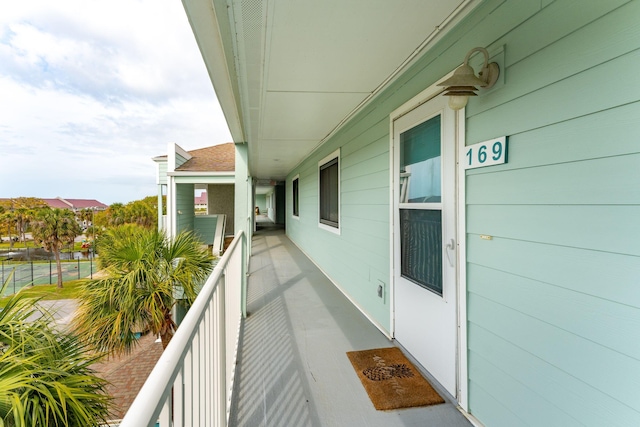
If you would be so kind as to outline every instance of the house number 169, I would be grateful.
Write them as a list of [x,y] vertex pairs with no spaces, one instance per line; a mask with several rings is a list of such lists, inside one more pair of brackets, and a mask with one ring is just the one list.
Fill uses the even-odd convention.
[[465,169],[469,169],[506,163],[506,157],[507,145],[506,136],[482,142],[466,147]]

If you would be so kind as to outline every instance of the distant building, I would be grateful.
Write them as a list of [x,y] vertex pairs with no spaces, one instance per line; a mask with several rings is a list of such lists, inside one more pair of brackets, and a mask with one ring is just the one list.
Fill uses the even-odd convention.
[[195,209],[198,210],[207,209],[207,191],[203,192],[198,196],[195,196]]
[[[168,143],[168,154],[152,158],[157,164],[156,181],[158,185],[158,211],[159,227],[165,230],[169,236],[174,236],[183,231],[193,231],[205,243],[214,247],[214,253],[220,253],[225,234],[234,235],[235,167],[235,143],[228,143],[187,151],[173,143]],[[162,195],[166,195],[166,216],[162,215]],[[196,190],[202,191],[201,196],[195,197]],[[196,216],[196,209],[201,210]]]
[[[60,197],[56,198],[36,198],[45,202],[50,208],[69,209],[75,212],[85,209],[89,209],[95,211],[103,211],[109,206],[94,199],[64,199]],[[16,198],[0,198],[0,203],[10,206],[14,206],[12,201]]]
[[89,209],[95,211],[103,211],[109,206],[94,199],[64,199],[60,197],[56,197],[58,198],[48,199],[46,198],[42,199],[50,208],[70,209],[75,212],[79,211],[83,209]]

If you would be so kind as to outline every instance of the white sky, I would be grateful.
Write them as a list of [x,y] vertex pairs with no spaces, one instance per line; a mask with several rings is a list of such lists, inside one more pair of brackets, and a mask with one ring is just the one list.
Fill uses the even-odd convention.
[[84,198],[95,199],[107,204],[130,201],[157,194],[155,182],[156,166],[151,157],[166,154],[168,142],[174,142],[188,150],[232,141],[180,0],[1,0],[0,5],[0,197]]

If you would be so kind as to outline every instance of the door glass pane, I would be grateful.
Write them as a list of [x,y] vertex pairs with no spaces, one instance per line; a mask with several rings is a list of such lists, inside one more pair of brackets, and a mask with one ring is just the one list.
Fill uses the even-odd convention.
[[400,203],[437,203],[441,201],[441,119],[439,115],[419,125],[402,133],[400,139]]
[[400,209],[400,235],[401,257],[401,276],[442,296],[442,212],[438,210],[408,209]]

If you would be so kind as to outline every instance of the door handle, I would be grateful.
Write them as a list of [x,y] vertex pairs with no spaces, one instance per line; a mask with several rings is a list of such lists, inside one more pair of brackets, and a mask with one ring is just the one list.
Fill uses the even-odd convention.
[[446,244],[446,249],[447,249],[446,253],[448,261],[451,267],[454,267],[454,262],[453,262],[449,252],[449,250],[453,250],[454,251],[456,246],[455,239],[451,238],[449,242],[449,243]]

